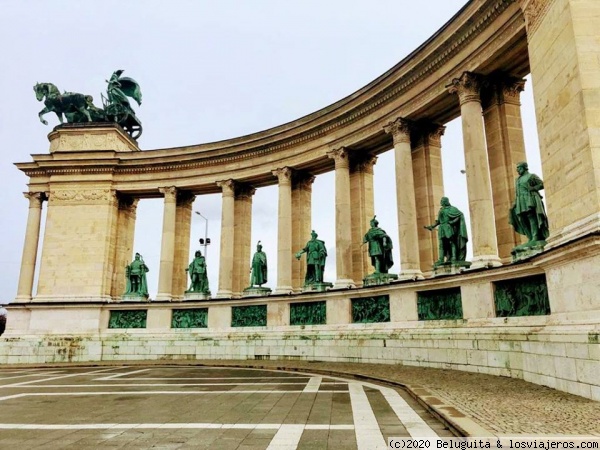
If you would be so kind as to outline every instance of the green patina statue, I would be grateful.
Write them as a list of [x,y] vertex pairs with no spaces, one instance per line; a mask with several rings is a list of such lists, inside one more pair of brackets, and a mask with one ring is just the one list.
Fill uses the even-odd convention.
[[542,180],[536,175],[529,173],[527,162],[519,162],[516,167],[519,177],[517,178],[515,187],[516,193],[515,200],[509,214],[509,222],[513,227],[517,233],[527,236],[528,242],[513,249],[513,254],[521,250],[533,247],[543,247],[549,235],[549,231],[548,222],[542,198],[539,192],[544,188]]
[[104,110],[93,105],[93,96],[78,93],[68,92],[61,94],[58,88],[52,83],[38,83],[33,87],[38,101],[44,101],[45,108],[39,112],[38,116],[43,124],[49,124],[43,117],[47,113],[54,112],[62,125],[64,123],[63,114],[67,123],[112,122],[118,123],[133,139],[140,138],[142,131],[141,124],[130,104],[128,97],[134,99],[140,106],[142,97],[141,91],[137,82],[131,78],[121,77],[123,70],[116,70],[107,82],[107,97],[102,96]]
[[307,270],[305,278],[305,286],[312,285],[318,283],[323,283],[324,269],[326,261],[327,253],[324,241],[317,239],[318,235],[313,229],[311,236],[311,240],[308,241],[304,248],[295,254],[296,259],[300,259],[303,253],[307,253]]
[[391,239],[384,230],[378,227],[379,222],[377,220],[375,215],[370,222],[371,227],[364,237],[363,244],[368,242],[368,251],[371,258],[371,264],[374,266],[376,274],[383,273],[388,273],[390,268],[393,266],[392,251],[393,246]]
[[254,286],[258,285],[260,287],[267,282],[268,278],[267,257],[266,253],[262,251],[262,246],[259,241],[257,244],[257,250],[252,259],[251,268],[251,273],[250,286]]
[[432,232],[434,228],[438,227],[439,254],[439,259],[434,264],[434,268],[440,265],[465,262],[466,258],[468,237],[466,224],[464,214],[457,208],[451,205],[447,197],[442,197],[440,203],[441,207],[438,213],[438,217],[435,223],[424,227]]
[[194,260],[191,262],[186,270],[189,274],[191,281],[190,287],[185,293],[197,292],[199,293],[210,294],[206,263],[205,258],[200,251],[196,251]]
[[126,267],[126,289],[125,296],[134,296],[148,297],[148,291],[146,274],[149,270],[140,254],[136,253],[133,262]]

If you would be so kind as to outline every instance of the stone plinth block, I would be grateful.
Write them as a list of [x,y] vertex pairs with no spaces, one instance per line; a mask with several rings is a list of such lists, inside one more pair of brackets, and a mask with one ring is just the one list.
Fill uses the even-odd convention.
[[245,289],[244,290],[242,296],[245,297],[260,297],[267,296],[271,295],[272,291],[270,288],[264,287],[249,287]]
[[471,262],[464,261],[462,262],[451,262],[443,263],[438,265],[434,265],[433,270],[433,276],[436,277],[438,276],[453,275],[459,274],[470,268]]
[[328,289],[329,289],[333,288],[333,284],[328,282],[322,282],[318,283],[314,283],[309,285],[305,285],[303,288],[302,292],[324,292]]
[[199,301],[205,300],[209,300],[211,299],[211,295],[210,291],[208,292],[186,292],[184,295],[183,299],[184,301],[191,300]]
[[148,296],[146,296],[138,294],[125,294],[121,297],[121,301],[128,302],[146,302],[150,301]]
[[520,245],[516,247],[511,251],[512,257],[512,261],[516,262],[528,259],[538,254],[542,253],[546,244],[546,241],[535,241],[533,242],[527,243]]
[[56,127],[48,136],[50,143],[50,153],[70,151],[72,152],[83,151],[110,151],[123,152],[140,151],[137,144],[119,125],[106,123],[93,123],[91,124],[64,124]]
[[364,286],[373,286],[380,285],[389,284],[393,281],[398,280],[398,275],[389,273],[373,273],[364,278],[363,281]]

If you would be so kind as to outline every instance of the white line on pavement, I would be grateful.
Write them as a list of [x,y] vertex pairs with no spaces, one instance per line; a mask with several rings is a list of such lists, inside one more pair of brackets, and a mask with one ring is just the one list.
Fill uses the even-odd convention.
[[[322,377],[318,376],[315,376],[310,379],[306,385],[303,392],[307,393],[308,392],[314,393],[319,391],[320,386],[322,381]],[[337,384],[341,384],[343,383],[339,383]]]
[[11,379],[27,377],[37,377],[49,375],[52,375],[60,373],[65,373],[61,371],[50,371],[52,372],[36,373],[30,373],[22,375],[18,375],[5,377],[0,377],[0,381]]
[[304,425],[300,424],[285,424],[280,427],[267,448],[267,450],[296,450],[304,430]]
[[231,424],[207,423],[125,423],[87,424],[36,424],[0,423],[0,429],[11,430],[17,429],[30,430],[68,430],[103,429],[189,429],[266,429],[279,430],[284,427],[299,427],[302,431],[303,429],[316,430],[350,430],[354,429],[354,425],[344,425],[312,424],[308,425],[264,424],[245,424],[241,423]]
[[97,377],[94,381],[98,380],[99,381],[103,381],[112,380],[116,378],[143,372],[149,371],[151,369],[140,369],[142,370],[138,370],[132,371],[119,373],[104,377],[98,378]]
[[394,389],[384,387],[380,387],[381,392],[388,402],[405,428],[412,437],[437,437],[438,435],[427,424]]
[[19,387],[35,383],[40,383],[48,381],[52,381],[58,379],[81,376],[90,375],[110,371],[116,369],[112,367],[105,369],[97,370],[90,372],[82,372],[54,377],[42,379],[4,385],[0,385],[0,388],[6,388]]
[[[52,388],[97,387],[150,387],[169,386],[173,387],[182,386],[251,386],[274,385],[293,385],[297,386],[304,385],[304,382],[264,382],[246,383],[241,382],[237,383],[144,383],[102,384],[75,384],[71,385],[67,384],[63,385],[57,384],[51,384],[39,386],[21,386],[24,388]],[[314,390],[306,389],[310,387],[308,383],[303,392],[318,392],[319,384],[311,386]],[[347,384],[345,383],[328,383],[331,384]]]
[[382,434],[375,415],[361,384],[351,382],[349,385],[350,398],[355,428],[355,432],[358,450],[384,450],[388,448]]

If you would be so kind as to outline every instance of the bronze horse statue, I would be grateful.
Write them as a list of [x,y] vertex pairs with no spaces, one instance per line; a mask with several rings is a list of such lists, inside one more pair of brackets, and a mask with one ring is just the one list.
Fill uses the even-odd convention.
[[61,94],[56,86],[51,83],[37,83],[33,88],[38,101],[44,101],[45,108],[39,112],[38,116],[43,124],[48,125],[47,121],[43,119],[43,115],[53,111],[56,114],[61,124],[64,123],[63,118],[63,113],[69,122],[84,122],[101,121],[105,120],[103,111],[93,105],[93,97],[91,96],[78,93],[66,92]]

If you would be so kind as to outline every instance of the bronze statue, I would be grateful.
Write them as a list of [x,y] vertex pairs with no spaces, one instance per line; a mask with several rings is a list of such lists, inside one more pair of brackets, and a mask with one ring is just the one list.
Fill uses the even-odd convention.
[[7,318],[7,311],[1,304],[0,307],[0,336],[3,334],[6,328]]
[[295,254],[296,259],[300,260],[302,253],[307,253],[307,270],[305,278],[305,286],[311,285],[317,283],[323,283],[324,270],[327,254],[327,252],[324,241],[317,239],[318,235],[314,230],[311,233],[311,240],[308,241],[304,248]]
[[368,243],[368,251],[371,258],[371,263],[375,268],[375,273],[388,273],[390,268],[393,266],[392,251],[393,246],[391,239],[384,230],[378,227],[379,222],[377,220],[375,215],[370,222],[371,227],[364,237],[363,243]]
[[126,268],[126,278],[127,282],[125,295],[149,297],[148,291],[146,274],[149,270],[140,254],[136,252],[135,259]]
[[45,107],[38,114],[40,121],[45,125],[49,124],[42,116],[53,111],[58,118],[61,124],[64,123],[63,118],[63,113],[68,122],[72,122],[75,117],[80,122],[92,122],[92,118],[88,109],[89,104],[93,104],[93,97],[79,93],[65,92],[63,95],[53,83],[36,83],[34,90],[37,101],[44,101]]
[[267,282],[268,278],[267,257],[266,253],[262,251],[262,246],[258,240],[257,246],[257,250],[252,259],[251,268],[251,275],[250,286],[258,285],[260,287]]
[[542,198],[539,192],[544,188],[542,180],[537,175],[530,173],[526,162],[519,162],[516,167],[519,175],[516,181],[515,187],[516,193],[515,200],[509,214],[509,222],[513,227],[517,233],[527,236],[528,242],[523,245],[529,247],[537,244],[544,246],[549,234],[548,222]]
[[199,250],[195,252],[195,257],[194,259],[185,270],[188,272],[191,280],[190,288],[185,292],[191,292],[210,293],[208,280],[206,263],[205,258]]
[[441,207],[438,213],[438,217],[435,223],[424,227],[431,231],[438,226],[439,255],[439,259],[434,263],[434,267],[449,263],[464,262],[466,259],[468,236],[464,214],[457,208],[451,205],[447,197],[442,197],[440,203]]

